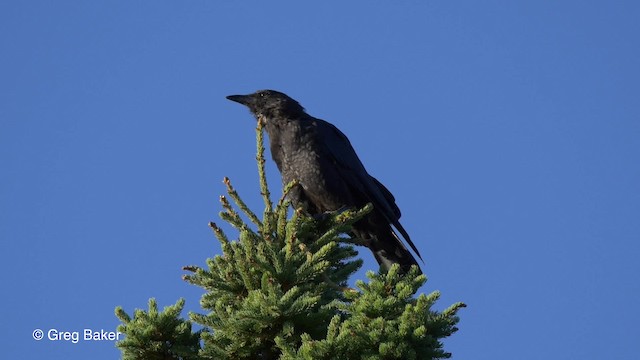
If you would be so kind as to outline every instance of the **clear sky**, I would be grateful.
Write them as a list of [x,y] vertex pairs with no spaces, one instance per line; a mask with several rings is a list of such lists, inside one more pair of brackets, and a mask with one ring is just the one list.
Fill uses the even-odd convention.
[[[206,222],[218,219],[218,196],[225,192],[221,179],[227,175],[252,207],[261,209],[255,165],[254,121],[247,110],[223,97],[268,88],[284,91],[302,103],[312,115],[332,122],[347,134],[369,171],[392,190],[403,213],[402,221],[425,258],[424,271],[430,278],[423,291],[441,290],[439,310],[459,300],[470,305],[461,312],[460,331],[444,343],[455,359],[637,359],[640,336],[640,262],[640,4],[636,1],[349,1],[310,5],[292,1],[3,1],[0,5],[0,265],[3,357],[9,359],[114,359],[120,356],[112,341],[76,343],[32,340],[33,329],[75,331],[86,328],[113,331],[118,323],[112,311],[119,304],[129,312],[144,307],[151,296],[163,307],[185,296],[189,311],[199,311],[200,289],[182,282],[182,265],[200,264],[221,250]],[[279,194],[279,178],[274,164],[268,163],[273,193]],[[378,268],[364,248],[365,270]]]

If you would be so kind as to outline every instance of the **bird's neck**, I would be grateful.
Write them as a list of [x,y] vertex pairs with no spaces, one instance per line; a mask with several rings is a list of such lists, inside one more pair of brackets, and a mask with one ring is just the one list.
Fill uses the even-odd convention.
[[255,115],[259,121],[263,121],[267,130],[272,129],[280,129],[291,126],[299,126],[308,120],[311,117],[303,111],[299,112],[283,111],[272,111],[272,112]]

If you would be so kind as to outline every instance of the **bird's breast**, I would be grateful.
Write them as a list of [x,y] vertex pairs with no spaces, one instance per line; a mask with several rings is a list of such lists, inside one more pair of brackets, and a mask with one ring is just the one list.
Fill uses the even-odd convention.
[[272,141],[272,155],[277,164],[282,176],[283,184],[287,184],[295,180],[299,181],[305,196],[321,211],[335,210],[343,206],[347,201],[344,194],[344,184],[341,179],[333,161],[326,158],[322,151],[324,147],[322,140],[318,138],[314,128],[293,123],[291,126],[279,128],[276,136],[270,137]]

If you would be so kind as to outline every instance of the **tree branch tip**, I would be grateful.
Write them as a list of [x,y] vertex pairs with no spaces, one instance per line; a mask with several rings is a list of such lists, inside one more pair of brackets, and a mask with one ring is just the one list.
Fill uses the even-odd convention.
[[[183,266],[182,269],[184,271],[188,271],[193,272],[195,273],[199,268],[198,266],[192,265],[186,265],[188,266]],[[182,276],[187,276],[185,275],[184,275]]]

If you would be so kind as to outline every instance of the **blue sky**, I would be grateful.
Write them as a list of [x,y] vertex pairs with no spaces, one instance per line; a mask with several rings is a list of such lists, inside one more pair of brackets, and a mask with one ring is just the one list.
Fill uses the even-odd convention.
[[[640,102],[640,4],[630,1],[482,1],[330,2],[312,5],[289,2],[50,1],[4,2],[0,6],[0,205],[0,239],[3,322],[0,333],[6,358],[111,359],[120,357],[112,342],[36,342],[31,335],[34,328],[76,331],[86,328],[112,330],[119,324],[112,311],[119,304],[129,311],[144,307],[151,296],[163,307],[185,296],[188,310],[198,311],[200,290],[181,281],[182,265],[201,264],[220,249],[206,222],[217,219],[223,177],[228,175],[248,203],[260,210],[255,162],[254,121],[247,110],[223,97],[272,87],[298,99],[312,115],[333,122],[347,134],[369,171],[392,190],[403,213],[402,221],[423,254],[429,281],[422,291],[441,290],[440,309],[461,300],[470,306],[461,312],[460,331],[445,343],[456,359],[637,359],[640,285]],[[274,165],[268,162],[273,193],[279,193],[279,178]],[[364,250],[365,270],[378,268],[368,251]]]

